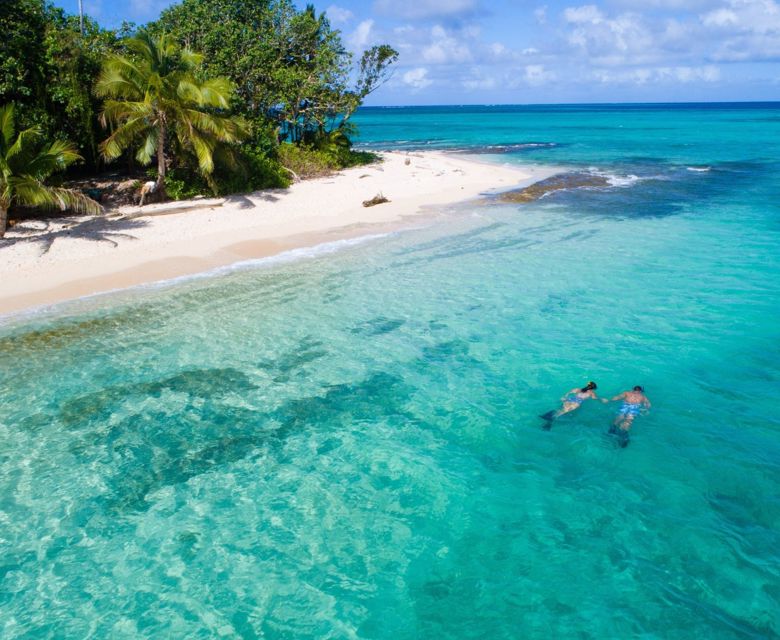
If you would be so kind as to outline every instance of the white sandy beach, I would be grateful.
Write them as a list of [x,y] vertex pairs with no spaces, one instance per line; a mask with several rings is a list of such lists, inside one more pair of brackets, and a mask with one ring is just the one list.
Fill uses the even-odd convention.
[[[415,153],[383,153],[383,163],[351,169],[330,177],[296,183],[287,190],[264,191],[249,195],[215,199],[126,208],[97,217],[74,217],[26,222],[9,229],[4,241],[0,241],[0,315],[107,291],[205,271],[234,262],[273,255],[289,249],[369,233],[374,229],[398,228],[429,206],[441,206],[471,199],[488,192],[518,187],[542,178],[541,170],[484,163],[459,156],[435,152]],[[361,203],[381,193],[391,201],[368,208]]]

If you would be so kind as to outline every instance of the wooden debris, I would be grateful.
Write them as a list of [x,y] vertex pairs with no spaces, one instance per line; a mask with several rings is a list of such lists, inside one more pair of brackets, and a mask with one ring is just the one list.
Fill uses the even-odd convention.
[[374,197],[368,200],[362,202],[364,207],[369,207],[384,203],[390,202],[390,200],[385,197],[380,193]]

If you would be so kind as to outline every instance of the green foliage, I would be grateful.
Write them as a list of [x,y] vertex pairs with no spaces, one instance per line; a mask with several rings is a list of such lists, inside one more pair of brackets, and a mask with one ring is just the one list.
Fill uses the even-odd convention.
[[340,32],[331,28],[325,14],[317,15],[311,4],[299,12],[292,0],[184,0],[163,12],[159,20],[149,27],[157,33],[167,33],[184,44],[203,53],[207,72],[229,77],[237,86],[235,109],[256,124],[270,119],[277,124],[281,140],[311,143],[313,136],[330,132],[342,126],[367,95],[388,78],[390,65],[397,59],[397,52],[388,45],[374,46],[363,54],[357,72],[357,85],[349,88],[349,79],[353,72],[351,55],[343,45]]
[[298,177],[304,179],[325,176],[341,169],[368,164],[378,161],[379,157],[375,154],[367,152],[359,152],[352,150],[349,145],[341,145],[330,142],[328,143],[321,143],[316,147],[303,144],[297,145],[289,143],[284,143],[279,146],[278,154],[280,163]]
[[[398,54],[389,45],[378,45],[364,52],[355,66],[338,30],[332,28],[325,14],[318,14],[311,5],[298,10],[295,0],[183,0],[167,9],[136,38],[120,40],[136,32],[135,25],[125,24],[117,31],[105,30],[86,17],[84,34],[79,33],[78,16],[70,16],[47,0],[0,0],[0,103],[17,103],[17,120],[22,128],[36,128],[47,140],[74,139],[85,170],[95,171],[104,159],[134,158],[145,164],[156,158],[161,185],[177,198],[195,191],[226,193],[288,184],[291,175],[281,167],[276,151],[280,141],[296,142],[300,150],[281,149],[282,163],[304,175],[317,175],[374,159],[350,149],[350,117],[366,96],[387,79]],[[102,146],[97,143],[106,136],[99,120],[100,113],[111,130]],[[161,54],[159,69],[149,61],[149,54]],[[167,36],[165,44],[151,36]],[[232,143],[245,139],[242,149]]]
[[278,154],[280,163],[286,168],[294,173],[298,178],[303,179],[328,175],[339,168],[336,158],[327,152],[318,150],[306,145],[297,145],[290,143],[284,143],[279,146]]
[[56,171],[62,170],[82,158],[71,143],[58,141],[45,145],[41,127],[35,126],[16,133],[14,106],[10,104],[0,107],[0,238],[6,233],[7,213],[12,205],[33,206],[49,208],[70,209],[78,212],[97,213],[102,209],[99,204],[77,191],[45,185],[44,181]]
[[[212,195],[212,189],[201,174],[188,168],[175,168],[168,171],[165,176],[165,189],[167,196],[174,200],[183,200],[203,195]],[[157,172],[151,169],[147,174],[153,179],[157,178]]]
[[171,39],[163,34],[157,38],[143,32],[136,37],[124,40],[128,55],[110,55],[105,61],[96,85],[96,94],[106,98],[101,115],[102,122],[112,127],[111,135],[99,146],[106,160],[116,159],[128,148],[135,148],[135,159],[145,165],[150,164],[153,157],[157,158],[159,188],[164,188],[167,165],[166,154],[180,162],[186,157],[194,158],[201,174],[207,176],[214,171],[214,160],[220,150],[225,160],[230,161],[230,153],[219,146],[238,142],[246,136],[246,128],[241,119],[225,114],[232,97],[232,87],[228,79],[219,77],[202,80],[197,76],[203,57],[187,49],[182,49]]
[[14,102],[21,105],[34,104],[44,92],[46,79],[44,71],[44,55],[40,44],[43,40],[46,28],[46,16],[42,0],[4,0],[0,4],[0,31],[2,35],[0,42],[0,100],[4,102]]
[[260,147],[244,147],[237,158],[238,164],[236,170],[231,171],[224,168],[215,174],[215,181],[217,185],[217,192],[221,195],[226,195],[232,193],[248,193],[269,188],[287,188],[291,182],[291,175],[280,166],[278,161],[268,156],[266,152]]
[[[167,195],[174,200],[182,200],[201,195],[210,196],[222,196],[238,193],[247,193],[272,188],[287,188],[291,182],[290,174],[280,166],[279,162],[271,158],[261,149],[254,147],[244,147],[236,156],[234,166],[218,165],[213,173],[206,178],[191,166],[181,166],[168,170],[165,176],[165,187]],[[153,179],[157,179],[157,171],[151,170],[146,174]]]
[[78,141],[78,149],[91,168],[96,166],[99,158],[96,143],[99,132],[96,117],[100,102],[90,93],[103,57],[116,45],[116,38],[113,32],[100,29],[93,21],[85,18],[85,35],[79,34],[78,19],[42,0],[1,0],[0,5],[0,30],[4,36],[0,43],[0,102],[14,102],[18,108],[18,121],[24,127],[39,125],[49,139],[64,138]]

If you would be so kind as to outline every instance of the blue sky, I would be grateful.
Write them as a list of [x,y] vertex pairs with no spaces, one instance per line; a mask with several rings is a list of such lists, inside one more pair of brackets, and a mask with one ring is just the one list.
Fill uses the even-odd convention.
[[[328,14],[334,27],[340,29],[349,48],[358,53],[372,44],[388,42],[401,52],[392,79],[368,99],[368,105],[515,103],[780,100],[780,0],[604,0],[600,2],[507,0],[314,0],[316,8]],[[117,26],[124,18],[141,24],[154,18],[174,0],[84,0],[85,11],[106,26]],[[54,0],[71,13],[77,11],[77,0]]]

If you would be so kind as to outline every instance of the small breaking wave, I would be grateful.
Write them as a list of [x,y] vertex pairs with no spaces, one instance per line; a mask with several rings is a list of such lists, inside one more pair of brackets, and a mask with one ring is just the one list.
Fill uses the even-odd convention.
[[516,153],[540,149],[548,149],[560,146],[558,143],[550,142],[524,142],[522,143],[508,143],[483,145],[453,149],[451,151],[473,154],[505,154]]
[[0,315],[0,327],[6,328],[38,316],[44,316],[73,309],[84,311],[83,305],[123,293],[150,291],[166,289],[188,282],[210,279],[231,274],[235,272],[274,267],[318,258],[343,251],[369,242],[392,236],[397,232],[370,234],[291,249],[273,255],[242,260],[203,271],[151,281],[123,287],[109,289],[71,299],[21,310]]
[[685,168],[687,171],[694,172],[702,173],[709,172],[712,168],[708,166],[699,167],[695,166],[689,166]]
[[631,174],[621,175],[609,172],[602,171],[595,168],[590,168],[589,172],[597,176],[603,177],[611,187],[629,187],[646,178]]

